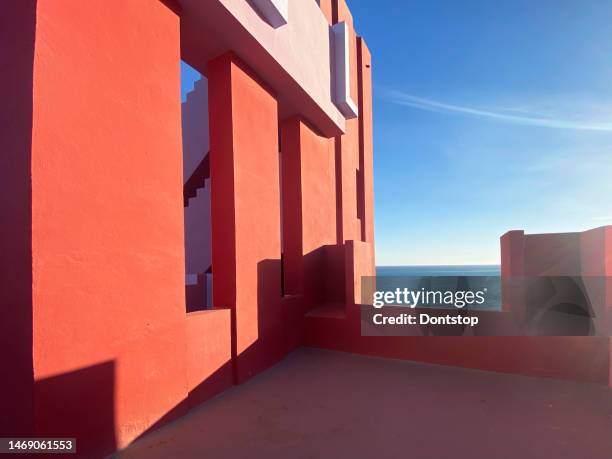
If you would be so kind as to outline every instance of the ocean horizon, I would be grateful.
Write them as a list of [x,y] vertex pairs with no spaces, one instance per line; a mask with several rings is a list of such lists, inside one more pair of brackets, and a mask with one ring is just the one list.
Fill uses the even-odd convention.
[[436,285],[438,289],[462,290],[466,289],[473,290],[485,289],[487,293],[485,303],[468,307],[467,309],[501,310],[501,265],[407,265],[405,266],[376,266],[377,290],[393,291],[397,288],[419,289],[425,286],[429,288]]
[[376,276],[392,276],[396,277],[413,276],[501,276],[501,265],[489,264],[481,265],[416,265],[386,266],[384,265],[376,266]]

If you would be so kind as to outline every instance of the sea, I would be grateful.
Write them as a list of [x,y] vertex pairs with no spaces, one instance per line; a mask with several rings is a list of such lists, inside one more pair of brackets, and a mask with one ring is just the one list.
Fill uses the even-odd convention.
[[408,266],[376,266],[376,290],[391,291],[398,287],[405,287],[416,290],[424,287],[430,290],[468,290],[475,291],[486,289],[486,300],[483,304],[470,306],[471,309],[501,310],[501,265],[431,265],[421,266],[412,265]]
[[501,265],[422,265],[424,266],[413,265],[409,266],[376,266],[376,272],[377,276],[499,276],[501,275]]

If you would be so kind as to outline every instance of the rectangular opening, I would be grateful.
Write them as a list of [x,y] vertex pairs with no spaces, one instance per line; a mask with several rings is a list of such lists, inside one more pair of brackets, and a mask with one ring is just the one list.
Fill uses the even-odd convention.
[[183,156],[183,183],[185,250],[185,272],[186,310],[190,312],[212,308],[212,283],[210,183],[208,115],[208,88],[207,79],[198,71],[181,60],[181,101]]

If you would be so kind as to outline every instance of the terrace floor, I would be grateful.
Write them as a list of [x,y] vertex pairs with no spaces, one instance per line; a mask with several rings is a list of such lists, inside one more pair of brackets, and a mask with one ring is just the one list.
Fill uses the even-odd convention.
[[535,458],[612,459],[612,389],[602,386],[519,376],[376,358],[305,348],[301,348],[273,367],[241,386],[236,386],[194,409],[186,416],[146,436],[112,457],[117,459],[186,458],[310,458],[521,459]]

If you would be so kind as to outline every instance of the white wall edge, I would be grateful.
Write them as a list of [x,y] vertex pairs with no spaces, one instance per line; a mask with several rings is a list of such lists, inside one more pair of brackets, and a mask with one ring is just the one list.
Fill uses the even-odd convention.
[[264,16],[266,20],[273,28],[278,28],[288,23],[288,0],[250,0],[260,14]]
[[333,68],[335,87],[334,88],[334,103],[347,120],[358,117],[358,109],[357,105],[352,99],[350,93],[350,60],[349,31],[347,23],[343,21],[332,26],[332,30],[334,39],[334,54],[333,58],[334,68]]

